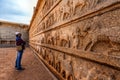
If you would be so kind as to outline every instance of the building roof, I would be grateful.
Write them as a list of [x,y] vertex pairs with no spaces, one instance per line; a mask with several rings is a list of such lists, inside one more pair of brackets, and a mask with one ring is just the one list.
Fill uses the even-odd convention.
[[12,22],[6,21],[4,21],[0,20],[0,23],[7,24],[16,25],[20,25],[29,26],[27,24],[19,23]]

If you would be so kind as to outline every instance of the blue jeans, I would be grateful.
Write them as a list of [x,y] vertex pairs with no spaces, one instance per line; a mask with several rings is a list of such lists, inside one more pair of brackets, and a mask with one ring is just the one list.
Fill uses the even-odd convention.
[[22,51],[18,51],[17,54],[16,62],[15,63],[15,67],[18,69],[22,68],[21,67],[21,61],[23,53],[23,49]]

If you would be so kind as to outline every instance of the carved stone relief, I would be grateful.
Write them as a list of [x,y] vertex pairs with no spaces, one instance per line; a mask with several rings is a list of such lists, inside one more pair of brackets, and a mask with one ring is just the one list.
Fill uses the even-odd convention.
[[48,24],[47,22],[48,25],[47,26],[49,27],[53,25],[54,23],[54,14],[51,14],[49,15],[47,21],[48,19]]
[[52,32],[48,33],[47,34],[46,36],[47,44],[54,45],[54,36],[50,33]]
[[63,0],[60,7],[60,11],[62,15],[61,16],[62,21],[63,20],[68,18],[70,15],[70,9],[69,0]]
[[82,59],[78,59],[75,57],[72,58],[73,64],[72,62],[73,68],[74,78],[73,76],[74,79],[72,80],[117,80],[115,76],[115,74],[119,74],[117,73],[116,72],[116,71],[112,69],[111,70],[111,71],[108,70],[110,69],[104,66],[100,66],[96,64],[89,62],[83,61]]
[[62,66],[61,71],[62,76],[66,78],[67,80],[70,75],[72,78],[72,67],[71,62],[67,60],[63,60],[61,63]]
[[64,32],[60,30],[58,34],[58,37],[60,45],[58,46],[66,47],[70,47],[70,39],[69,35],[64,33]]
[[87,0],[69,0],[72,2],[70,2],[72,5],[72,11],[74,16],[76,14],[76,10],[79,6],[79,10],[80,12],[83,8],[83,6],[84,8],[87,3]]
[[[119,39],[120,32],[118,31],[120,30],[119,27],[114,27],[110,28],[106,28],[100,29],[94,32],[92,36],[90,37],[92,38],[91,41],[92,39],[91,43],[92,41],[90,48],[91,49],[95,43],[97,43],[99,41],[108,41],[111,46],[111,49],[108,50],[108,52],[114,50],[115,51],[119,51],[120,46],[119,43],[120,40]],[[94,36],[94,34],[95,34],[95,35]]]
[[[120,26],[120,17],[119,12],[120,14],[120,8],[116,9],[105,12],[104,13],[95,12],[95,16],[90,14],[90,17],[83,16],[82,18],[75,20],[73,19],[79,17],[89,12],[86,11],[96,10],[105,2],[110,2],[107,0],[62,0],[47,16],[43,19],[37,28],[35,33],[39,33],[40,31],[44,31],[35,37],[31,39],[30,44],[42,57],[46,62],[58,72],[64,79],[69,80],[119,80],[119,72],[116,68],[110,67],[114,64],[109,64],[105,65],[100,63],[103,63],[98,61],[100,60],[91,61],[92,58],[88,58],[89,55],[91,55],[90,57],[94,55],[96,60],[99,57],[99,60],[101,56],[97,56],[95,56],[99,54],[107,58],[108,56],[117,59],[119,63],[119,61],[118,57],[120,57]],[[43,14],[49,10],[54,3],[55,0],[53,1],[49,0],[49,1],[45,0],[46,2],[44,7],[42,11],[44,13]],[[38,43],[42,45],[35,44],[31,44],[33,43]],[[83,56],[88,56],[86,60],[86,57]],[[104,59],[101,60],[104,62]],[[105,7],[103,4],[103,8]],[[69,21],[68,23],[66,22]],[[68,51],[70,50],[71,52]],[[96,53],[94,54],[91,53]]]
[[81,30],[76,28],[75,32],[72,33],[73,39],[73,41],[72,45],[73,43],[72,48],[78,49],[79,43],[79,31]]
[[81,49],[82,45],[82,38],[80,38],[84,35],[81,34],[81,31],[79,27],[76,27],[75,31],[72,33],[73,41],[72,45],[73,43],[72,48],[78,49],[80,47]]
[[[106,52],[101,52],[108,55],[112,50],[112,55],[113,53],[113,52],[118,53],[119,53],[119,48],[118,50],[119,46],[119,38],[118,40],[119,36],[118,37],[119,33],[119,27],[117,26],[120,26],[116,24],[118,23],[117,21],[112,23],[109,23],[110,26],[109,27],[105,25],[108,25],[108,23],[101,22],[100,20],[104,20],[104,19],[103,15],[102,17],[93,18],[93,20],[92,20],[93,22],[87,22],[89,23],[93,23],[86,28],[90,29],[86,32],[88,32],[88,34],[85,39],[84,41],[87,41],[83,43],[87,44],[86,45],[85,49],[87,47],[88,47],[87,49],[91,51],[91,50],[95,52],[97,51],[93,50],[98,46],[96,45],[99,44],[99,49],[100,49],[101,49],[99,52],[104,51]],[[102,48],[102,47],[100,48],[100,46],[99,42],[100,43],[102,44],[106,44],[103,49]],[[116,18],[120,16],[117,16],[112,17],[111,13],[108,18],[109,20],[110,16],[115,19]],[[117,15],[117,11],[116,11],[112,14],[116,14]],[[106,45],[106,49],[105,47]],[[106,19],[107,21],[107,18]]]
[[[68,55],[65,54],[65,57],[63,61],[62,59],[62,63],[61,66],[62,64],[61,74],[63,74],[63,78],[64,77],[68,80],[73,80],[73,72],[72,61],[72,57]],[[63,72],[65,72],[65,77],[63,73]]]
[[59,8],[55,10],[54,13],[54,19],[56,23],[60,21],[61,17],[61,14]]
[[45,49],[43,46],[41,55],[43,59],[46,59],[46,47]]
[[45,0],[43,1],[45,1],[44,4],[42,12],[43,10],[43,14],[47,12],[47,9],[48,11],[50,6],[49,5],[49,1]]
[[73,77],[74,79],[72,80],[86,80],[85,77],[87,76],[88,70],[91,66],[86,64],[85,62],[83,63],[80,59],[79,61],[76,57],[72,57],[72,61],[73,71]]
[[93,67],[93,68],[89,70],[87,77],[87,80],[115,80],[115,75],[112,74],[114,73],[109,73],[102,71],[98,68],[97,67]]
[[56,65],[56,69],[60,74],[62,66],[62,64],[61,66],[62,61],[60,61],[64,59],[64,54],[60,52],[57,52],[56,55],[55,63]]

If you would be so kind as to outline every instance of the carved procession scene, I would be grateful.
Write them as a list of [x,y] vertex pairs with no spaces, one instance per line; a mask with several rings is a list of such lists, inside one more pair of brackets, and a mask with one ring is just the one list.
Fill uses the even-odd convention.
[[37,2],[40,4],[37,9],[35,17],[32,21],[31,27],[29,31],[30,37],[30,45],[37,53],[37,54],[40,58],[51,70],[52,71],[60,77],[60,80],[119,80],[120,78],[120,14],[119,16],[120,10],[120,0],[42,0]]

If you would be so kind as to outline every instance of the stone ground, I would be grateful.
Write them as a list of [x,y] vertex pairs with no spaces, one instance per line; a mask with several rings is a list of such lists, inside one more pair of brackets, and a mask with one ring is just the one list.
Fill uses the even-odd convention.
[[57,80],[55,76],[54,78],[54,75],[41,63],[43,62],[38,61],[36,57],[33,55],[31,50],[29,49],[31,48],[27,48],[24,53],[23,56],[22,60],[22,64],[25,69],[26,70],[20,71],[15,70],[14,66],[16,57],[16,49],[14,48],[0,48],[0,80]]

